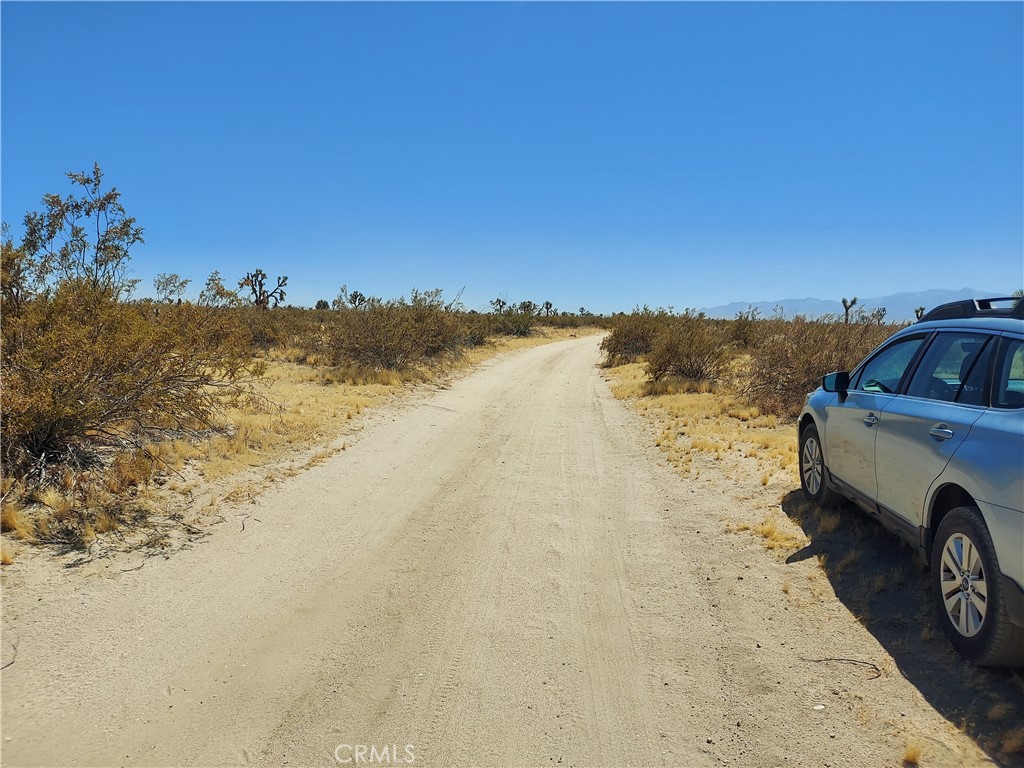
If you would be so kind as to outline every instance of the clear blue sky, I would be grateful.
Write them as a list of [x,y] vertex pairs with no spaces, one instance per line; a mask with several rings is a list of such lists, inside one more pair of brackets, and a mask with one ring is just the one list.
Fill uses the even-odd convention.
[[19,236],[21,219],[48,192],[68,192],[64,172],[100,165],[146,233],[131,262],[145,296],[158,272],[178,272],[199,287],[213,268],[234,282],[254,267],[289,276],[289,303],[305,305],[334,297],[340,284],[386,297],[439,286],[477,308],[496,296],[608,312],[643,304],[683,307],[810,296],[825,298],[968,286],[1011,290],[1024,285],[1024,9],[1021,3],[791,4],[478,3],[2,3],[2,217]]

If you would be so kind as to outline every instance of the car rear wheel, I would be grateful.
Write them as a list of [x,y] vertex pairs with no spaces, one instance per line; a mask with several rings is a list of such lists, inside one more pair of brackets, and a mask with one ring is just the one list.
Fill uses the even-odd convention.
[[943,628],[956,650],[979,665],[988,666],[1016,666],[1024,663],[1024,629],[1011,624],[1008,618],[1002,592],[1001,575],[991,537],[979,510],[971,505],[951,509],[943,518],[936,532],[932,555],[932,576],[933,592]]
[[832,506],[840,499],[828,486],[826,481],[827,475],[820,439],[815,425],[811,422],[802,431],[800,435],[799,456],[799,465],[801,485],[803,491],[808,500],[818,505],[825,506]]

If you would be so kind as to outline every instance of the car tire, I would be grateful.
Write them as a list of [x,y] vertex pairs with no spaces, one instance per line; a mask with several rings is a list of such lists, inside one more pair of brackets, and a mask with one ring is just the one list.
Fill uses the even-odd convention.
[[828,472],[824,460],[820,437],[814,423],[810,423],[800,432],[799,449],[799,468],[801,487],[806,498],[813,503],[820,506],[835,506],[841,498],[827,486]]
[[1011,624],[1008,617],[1002,591],[1002,579],[992,539],[979,510],[971,505],[951,509],[942,519],[935,535],[931,560],[932,586],[940,621],[954,648],[962,655],[981,666],[1012,667],[1024,664],[1024,628]]

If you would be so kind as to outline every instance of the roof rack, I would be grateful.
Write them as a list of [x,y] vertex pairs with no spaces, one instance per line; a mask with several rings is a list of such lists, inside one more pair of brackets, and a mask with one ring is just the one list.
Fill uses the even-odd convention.
[[[961,300],[940,305],[927,312],[918,322],[966,318],[980,315],[1024,319],[1024,301],[1019,297],[1001,297],[995,298]],[[992,306],[997,302],[1010,302],[1010,306],[1004,307]]]

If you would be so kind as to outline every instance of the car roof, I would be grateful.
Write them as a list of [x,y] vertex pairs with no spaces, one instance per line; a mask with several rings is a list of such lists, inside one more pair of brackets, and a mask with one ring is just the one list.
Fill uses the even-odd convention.
[[959,329],[974,331],[1024,333],[1024,320],[1005,316],[975,316],[962,318],[917,322],[899,333],[903,334],[921,331]]

